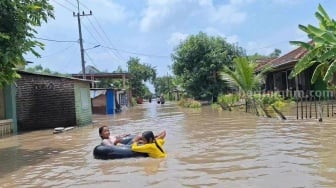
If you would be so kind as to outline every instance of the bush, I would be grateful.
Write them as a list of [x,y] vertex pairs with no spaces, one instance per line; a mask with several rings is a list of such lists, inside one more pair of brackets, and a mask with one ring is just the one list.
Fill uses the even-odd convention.
[[180,99],[182,100],[178,101],[178,105],[183,107],[190,108],[199,108],[201,107],[201,103],[195,100],[187,98],[188,99]]
[[222,95],[218,96],[218,104],[223,108],[229,108],[239,101],[240,100],[240,96],[237,94],[229,94],[225,95]]

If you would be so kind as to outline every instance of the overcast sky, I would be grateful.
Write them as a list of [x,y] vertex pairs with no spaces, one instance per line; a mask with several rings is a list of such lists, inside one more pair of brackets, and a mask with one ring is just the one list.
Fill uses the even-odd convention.
[[[317,25],[317,20],[314,15],[320,2],[332,18],[336,18],[336,0],[330,0],[80,0],[80,12],[84,11],[87,15],[92,10],[92,16],[81,17],[83,38],[84,44],[86,65],[92,65],[102,71],[115,71],[119,65],[127,71],[126,62],[131,57],[139,57],[142,63],[150,64],[156,68],[159,76],[172,75],[168,65],[172,65],[171,55],[177,45],[188,36],[197,34],[201,31],[213,36],[221,36],[231,43],[235,43],[246,50],[248,54],[258,53],[268,56],[276,47],[284,54],[295,48],[288,43],[292,40],[307,40],[306,35],[298,29],[298,24],[310,24]],[[30,55],[26,55],[27,60],[34,62],[31,66],[39,65],[61,73],[77,73],[81,71],[81,64],[77,18],[73,16],[73,12],[77,12],[77,0],[51,0],[50,3],[54,6],[55,14],[55,20],[50,19],[48,23],[37,29],[38,33],[37,37],[55,41],[39,40],[45,44],[45,50],[40,52],[42,58],[35,58]],[[99,44],[101,47],[91,48]],[[68,42],[55,42],[57,41],[70,41]]]

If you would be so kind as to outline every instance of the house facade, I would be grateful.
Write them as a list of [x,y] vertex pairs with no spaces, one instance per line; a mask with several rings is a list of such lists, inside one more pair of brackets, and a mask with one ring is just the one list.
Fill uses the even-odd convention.
[[325,90],[326,86],[324,82],[320,80],[313,84],[312,85],[311,80],[312,76],[315,69],[315,65],[302,72],[294,78],[288,78],[291,72],[298,61],[306,55],[308,51],[301,47],[299,47],[280,57],[272,60],[267,63],[258,69],[259,70],[267,66],[272,68],[266,74],[265,85],[263,89],[267,92],[278,92],[285,97],[292,97],[299,92],[302,95],[306,95],[313,94],[314,91],[319,90]]
[[31,73],[22,71],[18,71],[22,78],[16,81],[16,111],[18,131],[24,131],[59,127],[80,126],[88,124],[92,122],[92,115],[90,95],[90,82],[85,80],[56,76]]

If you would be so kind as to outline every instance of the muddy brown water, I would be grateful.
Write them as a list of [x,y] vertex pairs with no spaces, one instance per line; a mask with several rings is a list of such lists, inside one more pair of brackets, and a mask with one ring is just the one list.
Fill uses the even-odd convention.
[[[74,129],[61,134],[52,134],[52,130],[35,131],[5,138],[0,138],[0,187],[132,187],[248,187],[265,188],[284,187],[336,187],[336,117],[327,119],[320,123],[315,120],[298,120],[293,116],[286,120],[258,118],[250,114],[239,112],[216,111],[207,106],[201,109],[186,109],[180,108],[173,104],[158,105],[154,103],[145,103],[116,115],[104,116],[94,116],[95,124]],[[115,160],[97,160],[93,158],[92,151],[94,147],[99,144],[98,129],[102,125],[109,125],[113,134],[130,133],[137,133],[147,130],[152,130],[157,133],[165,128],[167,133],[165,148],[168,154],[167,159],[134,158]]]

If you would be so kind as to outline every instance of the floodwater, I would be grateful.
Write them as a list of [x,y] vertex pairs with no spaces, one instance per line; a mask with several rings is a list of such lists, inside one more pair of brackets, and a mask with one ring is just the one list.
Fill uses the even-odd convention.
[[[289,120],[284,120],[259,118],[242,112],[214,111],[210,106],[199,109],[184,109],[168,103],[163,105],[153,102],[140,105],[116,115],[106,116],[94,116],[95,121],[93,125],[77,128],[61,134],[52,134],[52,130],[36,131],[0,139],[0,187],[132,187],[136,188],[141,187],[235,187],[275,188],[292,187],[336,187],[336,126],[332,117],[320,123],[315,120],[296,120],[296,116],[289,117]],[[92,150],[100,141],[97,128],[102,125],[109,125],[113,134],[132,133],[138,133],[148,130],[153,130],[156,134],[165,128],[167,132],[165,148],[169,156],[165,159],[135,158],[112,160],[98,160],[93,158]]]

